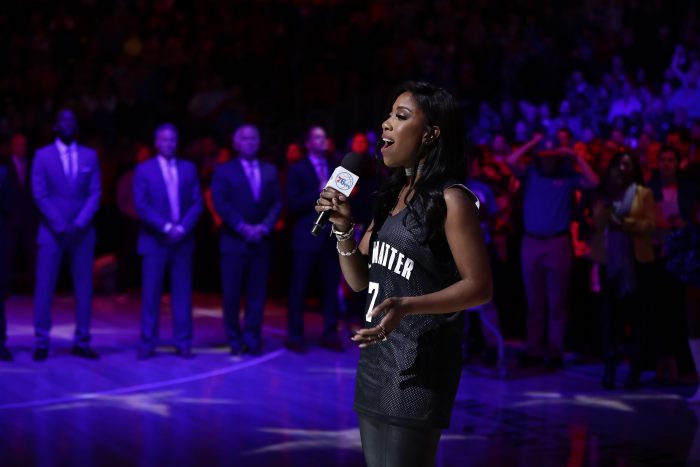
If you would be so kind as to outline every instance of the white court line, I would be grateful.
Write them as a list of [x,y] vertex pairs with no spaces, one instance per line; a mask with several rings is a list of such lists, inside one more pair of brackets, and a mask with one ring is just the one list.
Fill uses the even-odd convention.
[[114,389],[59,398],[45,399],[0,405],[0,410],[27,408],[32,408],[49,405],[61,404],[94,399],[106,396],[111,396],[143,391],[148,391],[165,387],[178,385],[191,382],[231,373],[257,365],[261,364],[278,357],[286,353],[286,349],[280,349],[269,354],[246,362],[242,362],[228,367],[189,376],[162,381]]

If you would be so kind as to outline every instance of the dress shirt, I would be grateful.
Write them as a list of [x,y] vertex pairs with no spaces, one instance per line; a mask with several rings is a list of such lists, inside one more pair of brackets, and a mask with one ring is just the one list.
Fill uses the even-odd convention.
[[158,159],[165,183],[170,207],[171,214],[170,219],[173,223],[177,223],[180,219],[179,190],[179,183],[176,157],[169,160],[159,154]]
[[258,201],[260,197],[261,181],[259,164],[257,159],[249,160],[242,158],[240,160],[243,168],[245,172],[255,200]]
[[66,176],[71,183],[76,179],[78,171],[78,158],[77,145],[74,141],[67,145],[59,139],[56,139],[55,143],[58,149]]

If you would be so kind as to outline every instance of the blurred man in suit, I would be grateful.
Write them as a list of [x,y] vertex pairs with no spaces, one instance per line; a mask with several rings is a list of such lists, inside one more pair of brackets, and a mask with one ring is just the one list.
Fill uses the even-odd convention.
[[[6,329],[5,302],[8,290],[8,274],[7,262],[4,261],[5,264],[0,264],[0,361],[12,361],[13,357],[6,345],[7,336]],[[6,237],[5,231],[10,209],[9,184],[9,171],[7,167],[0,166],[0,245],[4,244]]]
[[31,173],[31,162],[28,157],[28,150],[26,137],[21,133],[17,133],[12,136],[10,145],[11,153],[6,165],[7,171],[9,197],[12,201],[13,208],[10,213],[7,227],[6,240],[4,244],[6,253],[5,264],[9,272],[8,279],[11,291],[14,285],[28,292],[34,281],[34,269],[36,258],[36,238],[39,216],[32,194],[30,181]]
[[137,166],[133,181],[134,203],[141,225],[138,241],[138,252],[142,257],[142,284],[141,343],[138,353],[138,359],[147,359],[154,355],[158,339],[158,328],[161,297],[166,270],[170,277],[171,303],[176,353],[184,358],[192,358],[191,344],[192,338],[192,260],[195,244],[193,232],[203,207],[200,185],[195,165],[176,156],[178,133],[174,125],[165,122],[155,130],[155,145],[157,156]]
[[313,273],[320,270],[319,276],[321,288],[320,295],[324,319],[324,326],[321,347],[341,352],[343,348],[337,333],[338,309],[338,288],[340,272],[335,245],[335,238],[328,235],[329,226],[317,236],[311,235],[310,230],[317,216],[314,207],[320,193],[327,182],[331,172],[328,164],[326,148],[326,134],[323,128],[314,125],[307,131],[306,142],[307,156],[289,167],[287,178],[287,191],[288,213],[292,227],[292,268],[288,296],[288,339],[286,343],[287,348],[295,352],[302,353],[306,351],[306,343],[304,337],[303,306],[308,286]]
[[[223,304],[226,335],[231,348],[231,353],[236,355],[246,351],[256,356],[262,352],[261,334],[270,263],[271,234],[281,211],[282,205],[279,182],[275,166],[257,159],[261,136],[256,126],[246,125],[237,129],[233,137],[233,146],[239,157],[220,166],[216,170],[212,183],[212,194],[215,208],[223,220],[220,242]],[[239,320],[241,294],[244,286],[246,299],[244,327],[242,336]]]
[[70,109],[63,109],[58,112],[54,129],[58,137],[53,143],[38,150],[33,161],[31,176],[33,196],[41,214],[37,240],[38,245],[35,292],[35,331],[38,344],[33,357],[35,361],[47,360],[51,323],[50,308],[63,255],[67,253],[69,257],[76,303],[76,326],[73,355],[94,360],[100,357],[89,347],[92,298],[92,278],[94,247],[96,240],[95,229],[92,223],[94,215],[99,208],[101,185],[97,152],[76,143],[78,128],[76,116]]

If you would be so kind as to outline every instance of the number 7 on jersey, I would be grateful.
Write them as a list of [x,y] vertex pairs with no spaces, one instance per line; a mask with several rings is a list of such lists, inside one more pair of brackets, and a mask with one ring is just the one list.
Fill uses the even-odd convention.
[[369,282],[368,289],[368,293],[373,295],[372,296],[366,315],[366,321],[370,323],[372,319],[370,313],[374,309],[376,300],[378,295],[379,288],[379,284],[375,282]]

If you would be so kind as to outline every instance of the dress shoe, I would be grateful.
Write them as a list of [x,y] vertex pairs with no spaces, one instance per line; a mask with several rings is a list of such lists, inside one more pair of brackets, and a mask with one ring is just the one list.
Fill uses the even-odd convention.
[[262,355],[262,343],[258,341],[259,342],[255,342],[247,343],[244,347],[244,352],[254,356],[258,356]]
[[99,360],[99,355],[93,350],[89,347],[85,347],[73,346],[71,353],[75,356],[91,360]]
[[303,354],[307,352],[307,347],[306,343],[303,338],[289,338],[285,343],[285,347],[289,350],[296,353]]
[[13,361],[13,356],[12,354],[6,346],[2,345],[0,345],[0,361],[6,361],[8,362]]
[[153,348],[149,347],[142,347],[138,349],[137,354],[137,359],[140,360],[147,360],[155,356],[155,351]]
[[235,341],[230,343],[230,355],[234,356],[238,356],[242,355],[244,350],[244,347],[241,342]]
[[47,360],[48,356],[48,349],[44,348],[37,348],[34,353],[33,356],[33,360],[36,362],[42,362]]
[[176,351],[176,355],[177,355],[182,358],[185,359],[189,360],[194,358],[194,355],[190,347],[183,347],[181,348],[177,348]]
[[320,342],[320,346],[325,349],[337,352],[344,352],[345,348],[337,334],[332,334],[323,337]]

